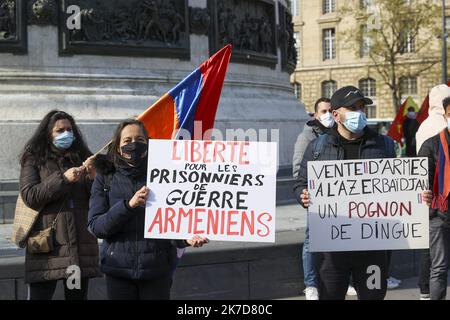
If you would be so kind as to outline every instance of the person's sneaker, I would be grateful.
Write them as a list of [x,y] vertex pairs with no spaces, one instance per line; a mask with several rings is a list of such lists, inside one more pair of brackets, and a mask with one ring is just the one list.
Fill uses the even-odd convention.
[[392,282],[396,283],[401,284],[402,281],[391,276],[388,278],[388,279]]
[[319,300],[319,296],[317,288],[313,287],[307,287],[304,291],[306,298],[306,300]]
[[394,282],[390,276],[387,280],[387,289],[394,289],[398,287],[399,287],[400,283],[395,281]]
[[357,293],[354,287],[350,285],[349,285],[346,295],[349,296],[356,296],[357,294]]
[[420,296],[420,300],[431,300],[430,298],[430,294],[422,294],[421,292]]

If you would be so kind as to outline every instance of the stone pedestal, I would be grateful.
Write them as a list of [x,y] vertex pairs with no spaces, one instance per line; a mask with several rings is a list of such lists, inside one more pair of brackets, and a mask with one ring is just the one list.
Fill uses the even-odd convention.
[[[135,56],[90,55],[84,54],[61,55],[58,49],[60,45],[57,25],[33,25],[27,26],[27,53],[22,55],[0,52],[0,181],[18,180],[19,170],[18,158],[25,143],[45,114],[52,109],[64,110],[74,116],[93,152],[109,140],[117,123],[122,120],[139,114],[175,85],[210,56],[209,35],[189,34],[190,59]],[[279,129],[279,134],[272,137],[279,140],[279,165],[290,167],[295,140],[307,117],[303,106],[294,98],[288,72],[282,71],[280,51],[278,47],[278,62],[275,67],[232,62],[229,67],[218,109],[215,127],[221,130],[230,129],[268,129],[270,139],[270,129]],[[206,1],[189,1],[189,6],[206,8]],[[285,5],[284,1],[274,1],[274,7],[278,9],[278,3]]]

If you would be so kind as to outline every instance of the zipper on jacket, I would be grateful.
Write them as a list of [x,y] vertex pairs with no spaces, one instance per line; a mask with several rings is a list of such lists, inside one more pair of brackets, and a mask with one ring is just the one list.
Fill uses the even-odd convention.
[[[136,277],[134,278],[138,279],[139,277],[139,262],[138,237],[138,230],[139,224],[138,217],[135,217],[135,239],[136,257]],[[134,180],[133,178],[134,186],[134,193],[138,192],[137,191],[137,180]]]
[[362,159],[362,154],[363,142],[364,140],[362,139],[359,146],[359,159]]

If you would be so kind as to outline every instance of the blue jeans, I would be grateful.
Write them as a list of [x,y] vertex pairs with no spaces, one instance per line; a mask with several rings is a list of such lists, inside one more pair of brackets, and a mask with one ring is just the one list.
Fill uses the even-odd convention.
[[307,224],[305,235],[305,239],[303,244],[302,253],[303,266],[304,276],[304,283],[306,287],[314,287],[318,288],[318,277],[316,267],[317,263],[316,262],[316,257],[314,253],[309,252],[309,225]]

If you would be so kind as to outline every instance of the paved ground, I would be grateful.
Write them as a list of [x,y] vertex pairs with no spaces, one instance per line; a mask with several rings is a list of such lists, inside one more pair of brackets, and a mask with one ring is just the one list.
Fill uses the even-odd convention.
[[0,224],[0,259],[3,258],[7,257],[24,255],[24,250],[19,250],[11,240],[12,229],[12,225],[10,224]]
[[[277,232],[292,230],[298,230],[306,226],[306,211],[297,204],[291,205],[277,206],[276,228]],[[417,287],[417,278],[403,279],[400,287],[392,290],[388,290],[386,300],[419,300],[419,291]],[[11,241],[12,225],[0,225],[0,259],[6,257],[21,255],[23,255],[24,250],[18,250]],[[304,295],[282,299],[284,300],[305,300]],[[356,300],[356,297],[347,297],[348,300]],[[449,294],[450,292],[450,285],[449,287]]]
[[276,217],[276,230],[278,231],[297,230],[306,227],[306,209],[302,208],[300,205],[296,204],[291,204],[293,205],[277,206]]
[[[419,300],[419,296],[420,292],[417,286],[417,278],[402,279],[402,282],[398,288],[387,291],[387,294],[385,300]],[[292,297],[280,300],[305,300],[305,296],[303,294],[302,296]],[[447,300],[450,300],[450,280],[448,283],[447,291],[448,293]],[[357,300],[356,296],[347,296],[346,300]]]

